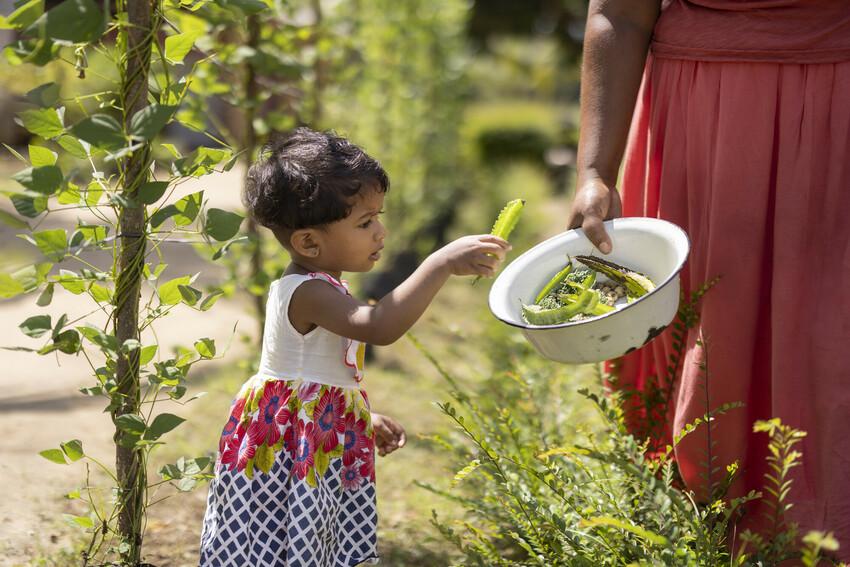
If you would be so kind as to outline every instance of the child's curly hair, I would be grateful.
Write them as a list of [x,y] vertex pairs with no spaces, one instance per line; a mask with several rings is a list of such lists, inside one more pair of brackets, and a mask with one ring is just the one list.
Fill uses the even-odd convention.
[[352,209],[351,198],[367,186],[382,192],[389,191],[389,178],[379,163],[354,144],[332,132],[317,132],[305,127],[300,127],[287,134],[273,139],[265,145],[258,160],[249,170],[243,200],[250,215],[260,224],[273,230],[277,236],[280,232],[323,225],[345,218]]

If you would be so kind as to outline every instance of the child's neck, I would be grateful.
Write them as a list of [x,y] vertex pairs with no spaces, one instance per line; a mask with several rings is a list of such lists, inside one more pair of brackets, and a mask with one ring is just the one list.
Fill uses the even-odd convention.
[[305,274],[316,272],[320,272],[328,274],[338,281],[341,280],[342,272],[328,269],[314,264],[304,258],[297,258],[293,256],[292,260],[285,271],[285,275],[294,274]]

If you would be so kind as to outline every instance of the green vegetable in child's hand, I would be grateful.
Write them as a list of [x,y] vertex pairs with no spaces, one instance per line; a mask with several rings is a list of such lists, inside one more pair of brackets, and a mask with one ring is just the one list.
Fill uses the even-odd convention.
[[[508,202],[501,210],[491,230],[490,234],[499,237],[506,241],[513,230],[518,222],[525,200],[521,199],[515,199]],[[473,286],[481,277],[477,276],[473,281]]]
[[491,230],[491,235],[507,240],[518,222],[525,200],[521,199],[514,199],[505,205],[499,214]]
[[589,256],[576,256],[576,259],[586,265],[592,270],[600,272],[625,286],[629,296],[636,297],[640,297],[653,290],[655,286],[651,280],[645,275],[603,259]]

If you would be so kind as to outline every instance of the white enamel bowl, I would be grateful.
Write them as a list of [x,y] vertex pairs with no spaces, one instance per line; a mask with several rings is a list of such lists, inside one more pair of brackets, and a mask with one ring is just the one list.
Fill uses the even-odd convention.
[[[689,253],[689,239],[681,228],[669,222],[652,218],[634,217],[605,221],[605,227],[613,242],[612,254],[603,256],[594,248],[581,229],[566,231],[538,244],[521,255],[503,269],[493,284],[489,296],[489,308],[498,319],[521,330],[529,342],[546,358],[564,363],[590,363],[616,358],[645,344],[660,333],[674,319],[679,303],[679,274]],[[566,265],[566,255],[596,255],[647,275],[657,286],[652,292],[608,314],[584,321],[551,325],[530,325],[521,316],[521,304],[533,304],[535,297],[551,278]]]

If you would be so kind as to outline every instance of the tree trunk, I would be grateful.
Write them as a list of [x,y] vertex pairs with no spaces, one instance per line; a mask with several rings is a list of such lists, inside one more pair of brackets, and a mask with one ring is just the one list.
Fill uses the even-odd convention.
[[[144,207],[138,204],[122,206],[119,211],[120,246],[119,253],[119,270],[116,287],[115,331],[118,347],[116,376],[117,391],[113,398],[113,420],[124,414],[138,414],[140,410],[139,359],[140,349],[135,349],[129,354],[122,353],[120,347],[129,339],[139,339],[138,318],[140,290],[146,245]],[[142,540],[142,526],[147,482],[145,465],[141,451],[135,447],[133,438],[116,427],[116,466],[119,488],[118,532],[123,544],[120,549],[122,565],[139,565]],[[132,116],[148,104],[148,79],[152,40],[154,36],[154,17],[157,0],[129,0],[126,4],[128,16],[126,69],[122,78],[121,92],[125,131]],[[124,160],[121,190],[132,204],[137,188],[148,179],[150,145],[146,144]]]
[[[247,172],[257,152],[257,138],[254,123],[260,101],[258,100],[259,86],[256,79],[256,72],[253,64],[249,61],[245,65],[245,74],[244,91],[245,99],[244,120],[243,161],[245,177],[243,183],[243,188],[247,179]],[[247,235],[252,246],[251,253],[251,279],[255,280],[263,270],[262,236],[254,219],[249,216],[247,227]],[[258,46],[260,38],[260,21],[258,16],[255,14],[248,17],[247,25],[248,29],[248,46],[254,49]],[[255,295],[254,300],[258,323],[258,341],[262,342],[265,320],[265,298],[261,295]]]

